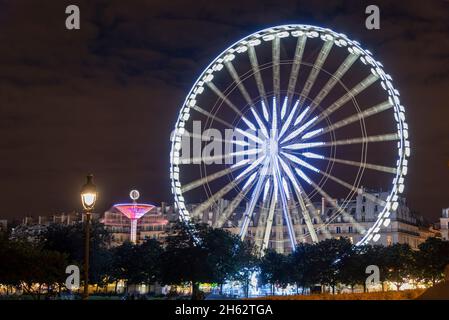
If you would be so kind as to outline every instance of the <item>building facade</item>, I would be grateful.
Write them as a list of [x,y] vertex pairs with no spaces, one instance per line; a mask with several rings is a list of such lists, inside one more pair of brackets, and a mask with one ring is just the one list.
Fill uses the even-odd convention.
[[449,227],[449,208],[446,208],[442,210],[442,216],[440,219],[440,224],[439,222],[441,235],[443,239],[449,241],[449,237],[448,233]]
[[[348,238],[351,242],[356,243],[363,237],[363,232],[372,226],[383,208],[378,204],[388,196],[388,192],[369,192],[365,189],[365,195],[359,194],[351,201],[335,200],[340,206],[345,208],[344,214],[338,213],[333,204],[328,203],[322,199],[319,203],[312,204],[316,211],[315,215],[311,217],[311,222],[319,240],[344,237]],[[440,231],[424,221],[422,217],[410,211],[404,199],[399,199],[400,204],[397,210],[390,214],[390,221],[388,225],[383,227],[381,231],[381,236],[377,243],[385,246],[397,243],[406,243],[415,249],[430,236],[441,236],[448,241],[449,209],[444,209],[440,224]],[[161,207],[156,207],[139,219],[137,225],[137,243],[141,243],[146,239],[152,238],[162,241],[170,225],[180,219],[175,206],[162,203]],[[50,216],[28,217],[24,218],[22,224],[12,230],[12,237],[34,239],[51,223],[70,224],[84,221],[84,214],[73,212]],[[246,206],[236,207],[224,223],[219,219],[229,204],[228,200],[221,199],[209,208],[194,217],[194,220],[216,227],[221,227],[235,234],[239,234]],[[111,246],[116,246],[130,240],[130,220],[112,206],[103,215],[93,214],[93,219],[98,219],[110,233],[112,238]],[[284,224],[282,209],[276,206],[269,240],[268,247],[280,253],[290,253],[292,250],[287,229]],[[261,202],[252,216],[248,229],[247,238],[257,246],[261,246],[267,223],[268,208]],[[291,203],[290,210],[296,238],[298,242],[313,243],[310,231],[302,214],[295,203]],[[198,205],[190,204],[187,209],[193,213]],[[374,197],[381,201],[373,201]]]
[[[325,239],[345,237],[355,244],[362,239],[364,233],[376,222],[378,214],[382,212],[383,207],[378,204],[385,200],[389,193],[385,192],[374,192],[365,190],[365,195],[361,194],[357,195],[354,200],[347,202],[335,199],[339,205],[345,209],[343,214],[337,210],[334,206],[323,199],[320,203],[312,203],[316,210],[316,215],[311,216],[312,224],[320,241]],[[382,229],[380,238],[377,243],[385,246],[397,243],[406,243],[415,249],[430,236],[439,236],[439,232],[431,225],[425,222],[422,217],[410,211],[404,199],[400,199],[400,204],[397,210],[390,213],[390,223]],[[280,253],[291,253],[292,249],[287,229],[285,225],[281,206],[276,206],[268,247]],[[247,238],[260,247],[264,236],[267,222],[268,207],[260,203],[249,224]],[[292,216],[293,227],[297,241],[305,243],[312,243],[312,238],[306,222],[296,204],[291,203],[290,212]],[[213,206],[196,217],[200,222],[216,225],[221,212],[229,205],[228,200],[221,200]],[[224,223],[222,227],[236,234],[239,233],[246,207],[240,207],[235,209],[229,220]],[[381,201],[371,201],[375,198]]]

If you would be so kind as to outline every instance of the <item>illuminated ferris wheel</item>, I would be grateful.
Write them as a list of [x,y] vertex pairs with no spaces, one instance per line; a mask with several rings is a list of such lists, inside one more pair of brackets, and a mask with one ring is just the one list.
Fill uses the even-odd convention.
[[[213,60],[193,85],[179,113],[172,139],[170,158],[170,172],[172,192],[182,219],[187,222],[224,199],[225,204],[212,224],[216,227],[223,227],[235,220],[237,208],[242,208],[237,225],[242,240],[251,236],[261,250],[268,248],[276,213],[280,215],[292,249],[307,238],[313,242],[319,241],[319,235],[327,233],[326,226],[339,217],[353,225],[361,234],[359,244],[379,241],[381,228],[389,225],[391,212],[398,209],[398,195],[404,191],[404,178],[407,173],[410,146],[404,108],[390,76],[368,50],[363,49],[359,43],[331,30],[307,25],[282,25],[256,32],[234,43]],[[380,208],[377,219],[368,229],[356,222],[347,207],[360,194]],[[325,220],[316,203],[324,201],[333,208]],[[388,196],[380,198],[365,190],[388,190]],[[221,142],[227,146],[219,152],[210,146]],[[300,220],[307,232],[298,232],[296,226]],[[248,232],[253,226],[257,232]],[[190,203],[200,203],[191,208]],[[228,131],[234,134],[229,138]]]

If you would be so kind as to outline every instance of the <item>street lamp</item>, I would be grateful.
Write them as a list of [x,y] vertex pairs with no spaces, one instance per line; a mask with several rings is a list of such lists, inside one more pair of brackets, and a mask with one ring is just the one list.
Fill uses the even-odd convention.
[[90,230],[91,212],[96,204],[97,194],[96,187],[92,180],[94,175],[88,174],[86,183],[81,189],[81,198],[82,204],[86,214],[85,229],[85,246],[84,269],[84,286],[83,299],[88,299],[88,282],[89,262],[89,258]]

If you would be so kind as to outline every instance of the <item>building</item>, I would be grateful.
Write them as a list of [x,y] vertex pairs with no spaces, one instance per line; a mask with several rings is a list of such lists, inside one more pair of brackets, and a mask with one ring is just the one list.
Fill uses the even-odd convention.
[[[378,214],[382,211],[383,207],[378,204],[387,198],[389,192],[375,192],[365,190],[365,195],[359,194],[352,201],[336,200],[338,205],[345,208],[344,214],[339,214],[334,206],[323,199],[320,203],[313,203],[317,214],[311,218],[314,229],[317,230],[317,236],[320,241],[329,238],[348,237],[352,243],[356,243],[362,239],[364,231],[369,229],[377,219]],[[414,250],[430,236],[439,236],[439,232],[433,228],[430,224],[426,223],[422,217],[410,211],[406,204],[405,199],[400,199],[398,209],[390,214],[390,224],[381,231],[381,237],[377,243],[387,246],[396,243],[408,243]],[[276,206],[268,247],[280,253],[290,253],[292,250],[287,229],[284,224],[281,206]],[[251,239],[257,246],[261,246],[264,235],[268,210],[266,205],[260,203],[259,208],[253,215],[249,225],[247,238]],[[293,227],[298,242],[311,243],[312,239],[305,220],[295,204],[291,205],[290,211],[292,216]],[[221,200],[208,210],[206,210],[196,217],[199,221],[213,225],[217,225],[218,217],[229,204],[228,200]],[[242,217],[246,207],[242,206],[235,209],[223,226],[222,227],[238,235],[242,222]],[[374,198],[382,200],[373,202]]]
[[[11,239],[23,239],[29,241],[36,241],[42,232],[45,231],[48,226],[54,223],[59,224],[67,225],[71,225],[77,223],[84,222],[85,218],[85,213],[72,212],[70,213],[66,213],[56,214],[49,216],[45,216],[41,215],[36,217],[31,216],[27,216],[23,218],[21,224],[11,229]],[[98,220],[100,215],[97,213],[91,213],[92,217],[92,220]]]
[[[388,197],[388,192],[377,192],[365,190],[365,194],[359,194],[352,200],[348,202],[336,199],[337,203],[345,208],[345,214],[339,214],[332,204],[327,202],[323,199],[318,203],[313,203],[317,214],[311,217],[311,222],[320,241],[329,238],[347,237],[351,242],[356,243],[363,237],[363,232],[371,227],[376,220],[382,208],[379,204]],[[381,237],[377,243],[385,246],[397,243],[408,243],[414,250],[429,237],[440,236],[440,232],[424,221],[423,217],[411,212],[406,203],[405,199],[399,199],[400,204],[397,210],[390,213],[390,224],[381,230]],[[137,244],[149,238],[161,240],[165,237],[167,228],[173,223],[179,220],[178,212],[175,207],[162,203],[160,207],[156,207],[139,219],[137,225]],[[70,224],[84,221],[84,214],[72,212],[50,216],[28,217],[24,218],[22,224],[12,230],[12,237],[24,237],[32,240],[42,232],[50,223]],[[209,208],[192,218],[197,221],[224,228],[235,234],[239,233],[246,206],[238,206],[230,214],[229,218],[222,224],[219,218],[223,216],[223,212],[230,204],[228,200],[221,199]],[[100,218],[99,214],[93,214],[93,219],[98,219],[112,235],[111,246],[116,246],[130,240],[130,220],[113,206]],[[275,210],[268,247],[282,253],[290,253],[292,250],[287,229],[284,225],[282,209],[278,204]],[[254,213],[249,224],[247,238],[260,247],[264,236],[268,210],[261,202],[258,208]],[[312,239],[306,222],[296,204],[291,203],[291,212],[294,231],[298,242],[312,243]],[[449,209],[445,209],[440,220],[441,232],[444,239],[448,239]],[[196,204],[190,204],[186,206],[191,213],[199,206]],[[374,197],[381,201],[373,201]]]
[[446,208],[442,210],[442,216],[440,219],[440,229],[441,235],[444,240],[449,240],[448,230],[449,228],[449,208]]

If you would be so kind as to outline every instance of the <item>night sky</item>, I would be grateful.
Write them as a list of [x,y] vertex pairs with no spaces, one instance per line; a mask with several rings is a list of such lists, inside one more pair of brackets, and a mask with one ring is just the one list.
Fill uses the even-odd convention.
[[[289,23],[301,23],[323,26],[346,34],[370,50],[392,76],[407,112],[412,148],[406,192],[409,206],[434,221],[449,204],[449,1],[345,1],[345,5],[322,1],[265,1],[261,0],[217,1],[80,1],[41,1],[0,0],[0,198],[2,202],[0,218],[18,218],[28,215],[43,215],[80,209],[79,191],[87,173],[93,172],[100,193],[98,212],[106,209],[115,202],[127,200],[130,188],[140,189],[143,201],[171,201],[168,170],[169,150],[169,136],[175,122],[178,110],[195,79],[216,55],[236,40],[265,27]],[[365,29],[365,6],[376,3],[381,9],[381,30]],[[79,5],[81,12],[81,29],[69,31],[65,27],[65,7],[70,4]]]

